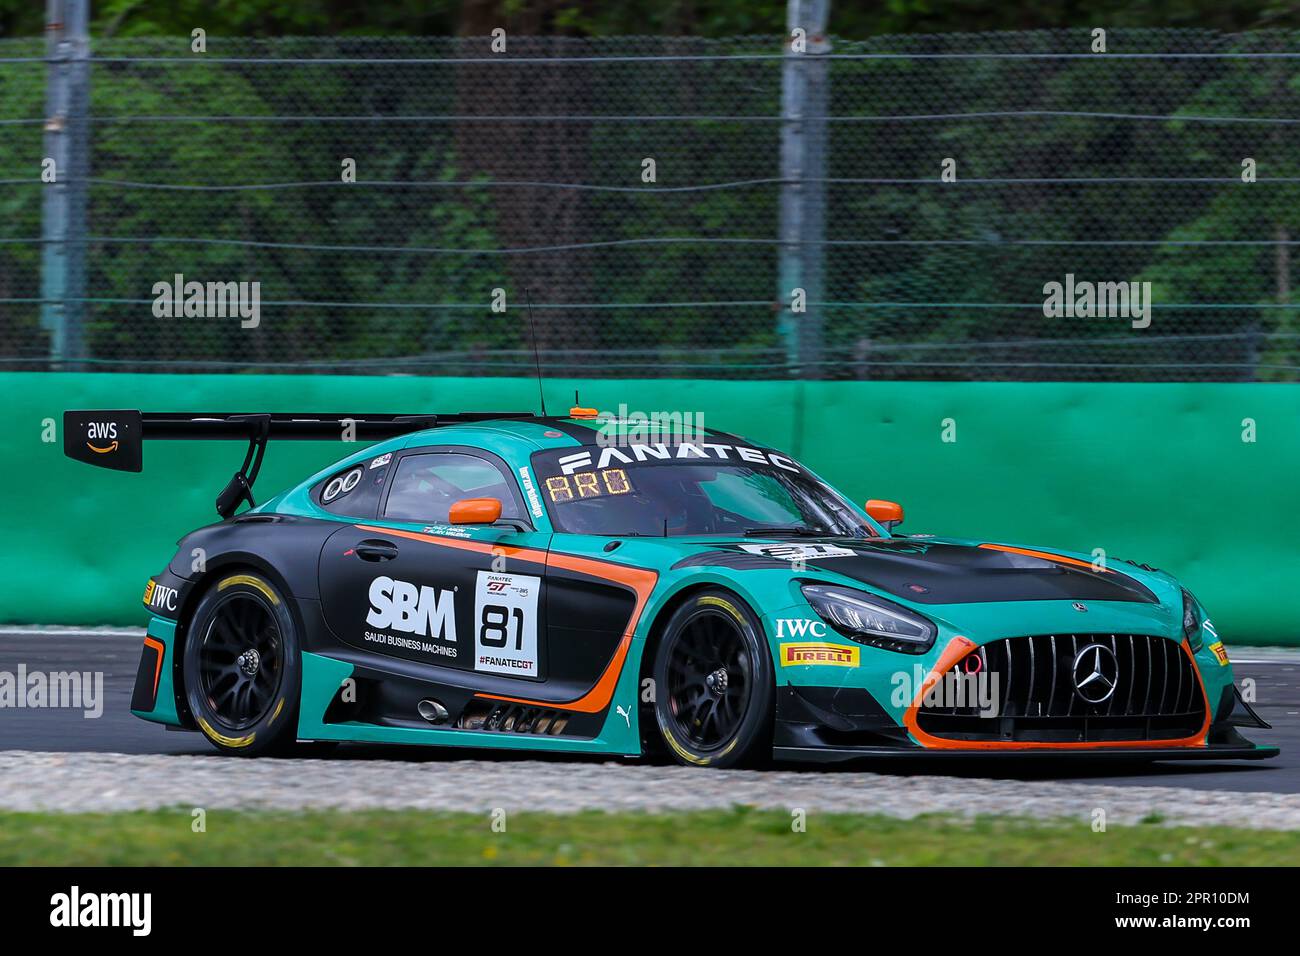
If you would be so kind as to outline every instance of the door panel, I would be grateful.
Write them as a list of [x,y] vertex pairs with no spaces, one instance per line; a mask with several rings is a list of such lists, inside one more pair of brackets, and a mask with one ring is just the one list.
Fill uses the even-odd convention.
[[636,606],[636,594],[631,588],[551,563],[547,569],[547,641],[550,651],[550,667],[553,674],[571,684],[588,688],[596,683],[617,649]]
[[[328,539],[321,553],[319,571],[323,611],[331,631],[341,641],[354,647],[430,665],[528,681],[544,680],[547,673],[544,574],[544,544],[548,534],[491,528],[454,529],[454,534],[441,535],[379,525],[355,525],[343,527]],[[519,556],[522,547],[532,560]]]

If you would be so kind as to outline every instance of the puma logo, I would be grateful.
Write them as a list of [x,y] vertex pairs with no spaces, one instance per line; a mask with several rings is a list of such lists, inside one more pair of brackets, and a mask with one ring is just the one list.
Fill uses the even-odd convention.
[[626,709],[620,705],[616,705],[616,712],[625,719],[628,729],[630,729],[630,709]]

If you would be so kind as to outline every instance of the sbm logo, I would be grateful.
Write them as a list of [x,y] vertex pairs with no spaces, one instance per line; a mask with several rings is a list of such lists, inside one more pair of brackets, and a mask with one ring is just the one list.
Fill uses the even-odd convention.
[[369,626],[456,642],[456,627],[453,591],[437,590],[429,586],[418,586],[382,575],[372,580],[369,589],[370,610],[365,618]]

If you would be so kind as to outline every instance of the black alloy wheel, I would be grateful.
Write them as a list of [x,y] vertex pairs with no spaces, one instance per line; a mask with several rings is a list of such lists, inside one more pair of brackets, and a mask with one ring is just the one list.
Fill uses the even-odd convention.
[[665,744],[679,762],[704,766],[728,767],[769,755],[774,672],[771,653],[754,613],[735,594],[719,589],[711,589],[690,598],[669,620],[655,663],[655,716]]

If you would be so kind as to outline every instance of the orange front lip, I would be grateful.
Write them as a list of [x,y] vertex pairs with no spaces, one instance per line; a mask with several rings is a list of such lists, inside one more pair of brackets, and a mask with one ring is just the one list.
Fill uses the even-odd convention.
[[[955,740],[932,735],[919,728],[917,714],[925,694],[954,666],[978,646],[964,636],[955,636],[946,647],[904,715],[904,724],[913,738],[925,748],[937,750],[998,751],[1033,750],[1088,750],[1162,747],[1175,748],[1201,747],[1205,745],[1211,720],[1209,703],[1199,669],[1193,660],[1193,670],[1200,685],[1205,708],[1205,718],[1199,731],[1190,737],[1160,740],[1073,742]],[[1185,641],[1178,646],[1191,658],[1190,649]]]
[[161,668],[165,654],[165,647],[161,642],[147,636],[144,641],[145,645],[150,647],[156,650],[157,654],[153,687],[153,693],[156,706],[156,699],[160,680]]

